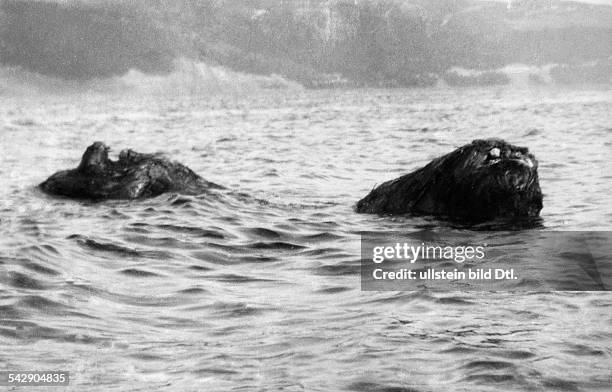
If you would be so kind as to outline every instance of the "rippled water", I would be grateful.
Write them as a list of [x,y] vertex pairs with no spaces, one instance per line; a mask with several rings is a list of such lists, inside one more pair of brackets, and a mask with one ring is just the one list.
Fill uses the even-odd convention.
[[[393,218],[354,214],[351,206],[375,185],[409,171],[475,138],[497,136],[530,148],[539,159],[541,184],[545,197],[542,215],[546,230],[610,230],[612,226],[611,184],[612,92],[590,90],[386,90],[270,92],[246,96],[190,97],[73,95],[38,97],[0,97],[0,175],[4,185],[0,190],[0,359],[2,370],[70,370],[70,390],[166,390],[413,391],[480,390],[608,391],[612,386],[612,295],[597,292],[503,293],[361,292],[359,276],[360,232],[431,230],[451,238],[460,232],[427,218]],[[47,197],[33,187],[55,171],[76,166],[85,147],[95,140],[102,140],[118,151],[129,146],[143,152],[162,151],[230,190],[217,195],[196,197],[167,194],[151,200],[90,203]],[[530,232],[498,233],[509,242]]]

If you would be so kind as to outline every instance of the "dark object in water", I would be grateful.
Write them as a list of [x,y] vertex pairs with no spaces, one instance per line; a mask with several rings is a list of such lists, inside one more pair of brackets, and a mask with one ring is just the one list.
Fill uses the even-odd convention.
[[514,146],[500,139],[474,140],[474,141],[448,154],[434,160],[422,168],[398,178],[384,183],[372,191],[356,204],[356,211],[362,213],[436,215],[473,222],[530,217],[537,217],[542,207],[542,195],[538,180],[537,161],[527,148]]
[[75,169],[59,171],[40,184],[40,188],[47,193],[81,199],[131,199],[153,197],[166,192],[176,192],[190,194],[199,194],[208,190],[221,187],[202,178],[187,167],[179,163],[171,161],[159,154],[141,154],[129,149],[121,151],[118,161],[111,161],[108,157],[109,148],[103,142],[95,142],[86,149],[79,166]]

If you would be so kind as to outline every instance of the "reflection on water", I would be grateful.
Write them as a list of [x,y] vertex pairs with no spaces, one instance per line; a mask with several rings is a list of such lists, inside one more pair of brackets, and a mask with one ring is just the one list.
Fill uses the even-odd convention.
[[[360,292],[359,272],[361,232],[430,230],[451,239],[467,232],[427,218],[387,217],[354,214],[351,207],[376,184],[398,176],[478,137],[500,137],[530,148],[540,162],[541,184],[545,197],[542,215],[545,230],[610,230],[612,223],[609,152],[612,144],[612,95],[607,91],[493,90],[369,90],[270,92],[239,99],[229,96],[152,97],[128,98],[86,95],[27,98],[0,97],[0,175],[5,182],[0,191],[0,258],[1,270],[0,337],[4,369],[36,370],[63,369],[71,371],[71,390],[107,390],[116,385],[135,390],[342,390],[367,391],[524,390],[609,390],[612,349],[611,297],[606,293],[500,293]],[[95,140],[103,140],[117,152],[129,146],[143,152],[163,151],[208,179],[231,189],[213,196],[164,195],[147,201],[80,202],[48,197],[32,187],[55,171],[76,166],[85,147]],[[512,244],[513,233],[497,233],[499,242]]]

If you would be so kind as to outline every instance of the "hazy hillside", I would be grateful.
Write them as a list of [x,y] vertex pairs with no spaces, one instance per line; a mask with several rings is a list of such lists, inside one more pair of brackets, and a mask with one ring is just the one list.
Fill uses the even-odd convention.
[[612,7],[588,5],[568,2],[551,2],[554,7],[550,7],[548,1],[514,1],[514,8],[508,9],[506,3],[487,3],[468,7],[452,15],[438,31],[438,35],[435,40],[444,44],[444,51],[450,57],[449,61],[455,64],[473,67],[483,67],[500,66],[514,62],[530,64],[563,63],[576,63],[609,57],[612,53]]
[[[506,3],[463,0],[333,0],[329,1],[231,0],[143,0],[127,2],[115,1],[46,1],[0,0],[0,62],[49,75],[71,79],[99,77],[122,74],[133,68],[146,72],[161,73],[171,71],[174,58],[183,56],[256,74],[279,74],[308,86],[330,86],[344,83],[395,86],[433,85],[441,75],[451,82],[460,76],[448,74],[448,70],[454,67],[490,70],[514,63],[538,65],[560,63],[556,71],[562,81],[571,82],[573,73],[584,74],[582,67],[591,67],[596,76],[593,81],[609,81],[610,61],[612,57],[612,7],[555,1],[514,1],[510,10]],[[490,75],[480,79],[484,83],[504,83],[503,78]]]
[[106,76],[124,73],[131,68],[137,68],[147,72],[166,71],[172,68],[172,60],[178,53],[172,48],[164,31],[156,26],[156,21],[141,9],[124,6],[119,8],[93,7],[70,4],[62,5],[52,2],[12,1],[2,1],[2,30],[0,30],[1,60],[4,64],[19,65],[30,70],[66,78],[89,78],[93,76]]

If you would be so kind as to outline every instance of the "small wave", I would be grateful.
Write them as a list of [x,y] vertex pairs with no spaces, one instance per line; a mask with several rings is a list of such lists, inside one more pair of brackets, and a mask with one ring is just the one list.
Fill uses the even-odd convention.
[[205,266],[199,265],[192,265],[188,267],[190,270],[199,271],[209,271],[213,269]]
[[[125,236],[123,240],[141,245],[143,245],[158,248],[165,248],[188,249],[194,249],[199,248],[199,245],[192,242],[186,241],[171,237],[153,237],[150,235],[134,235],[130,236]],[[146,252],[140,251],[136,251],[141,254]]]
[[447,354],[454,354],[452,353],[465,355],[467,354],[471,354],[478,351],[476,348],[460,345],[462,346],[453,346],[453,347],[442,350],[440,350],[440,353]]
[[274,282],[274,280],[257,278],[242,275],[232,274],[221,274],[223,275],[211,276],[211,278],[216,280],[220,282],[233,283],[243,283],[264,282]]
[[197,294],[208,293],[208,290],[204,289],[200,287],[191,287],[189,288],[183,289],[178,292],[181,294],[189,294],[187,295]]
[[122,305],[128,305],[142,307],[170,307],[188,304],[184,296],[168,295],[131,295],[114,292],[90,285],[82,284],[76,285],[75,283],[72,287],[90,296],[95,296],[101,299],[113,302]]
[[0,305],[0,320],[2,320],[4,325],[6,320],[13,319],[18,319],[22,318],[23,315],[21,311],[14,305]]
[[319,275],[328,276],[347,276],[356,275],[360,273],[361,269],[361,262],[356,262],[358,263],[344,264],[345,263],[339,264],[323,265],[315,268],[315,273]]
[[575,381],[557,378],[549,378],[544,380],[543,380],[542,384],[546,387],[551,388],[558,391],[567,391],[571,392],[576,391],[580,391],[581,389]]
[[386,385],[378,383],[365,381],[356,382],[347,386],[348,391],[363,392],[420,392],[420,390],[412,387],[399,386],[393,385]]
[[[204,251],[195,251],[190,254],[193,258],[209,263],[224,265],[229,265],[234,264],[241,263],[241,259],[238,257],[233,257],[231,251],[224,252]],[[210,268],[205,266],[198,265],[194,265],[189,267],[191,269],[196,269],[201,271],[210,270]],[[220,247],[225,248],[225,245]]]
[[134,268],[128,268],[120,271],[120,273],[128,276],[137,277],[147,277],[160,276],[159,274],[148,271],[142,269]]
[[191,372],[194,374],[198,376],[208,376],[231,375],[240,374],[236,371],[230,370],[231,369],[219,368],[200,368],[202,369],[197,369]]
[[337,240],[342,238],[342,236],[328,232],[323,232],[321,233],[312,234],[308,235],[305,235],[298,237],[300,240],[307,241],[313,241],[318,243],[321,242],[332,241]]
[[102,251],[106,252],[117,253],[121,255],[134,256],[139,256],[142,254],[140,252],[134,249],[122,246],[107,242],[101,242],[94,240],[88,238],[84,236],[78,234],[74,234],[67,237],[67,239],[75,239],[79,245],[94,250]]
[[470,375],[464,378],[465,381],[474,382],[481,384],[498,384],[502,383],[513,384],[521,383],[523,380],[517,378],[517,376],[510,374],[478,374]]
[[24,246],[20,248],[20,253],[26,255],[44,260],[60,255],[60,253],[54,246],[47,244],[39,244],[37,245],[30,245]]
[[22,273],[16,272],[10,272],[6,281],[6,283],[10,286],[23,289],[39,290],[43,290],[47,288],[47,285],[40,281]]
[[475,305],[477,304],[473,301],[468,300],[464,298],[458,297],[441,297],[436,300],[436,302],[441,304],[460,305]]
[[35,323],[16,322],[14,325],[16,329],[13,331],[4,330],[6,336],[14,338],[21,342],[28,341],[36,341],[46,339],[60,342],[88,344],[97,345],[108,344],[110,339],[105,337],[99,337],[91,335],[79,333],[72,333],[62,329],[42,326]]
[[503,361],[487,360],[474,360],[476,361],[471,361],[464,365],[463,364],[463,368],[470,369],[486,370],[511,368],[516,367],[512,363]]
[[344,260],[349,260],[354,256],[346,252],[346,250],[337,248],[322,248],[318,249],[309,249],[300,253],[301,256],[313,257],[318,260],[329,260],[333,261]]
[[533,352],[521,350],[505,350],[497,353],[500,357],[512,359],[525,359],[532,358],[536,356]]
[[[218,302],[206,307],[211,308],[213,312],[220,317],[240,317],[251,316],[260,314],[266,310],[266,309],[251,305],[242,302],[236,303]],[[188,307],[187,310],[191,310]]]
[[336,286],[334,287],[328,287],[321,289],[317,290],[317,293],[326,294],[336,294],[352,290],[352,288],[351,287],[343,286]]
[[261,263],[278,262],[280,259],[276,257],[271,256],[257,255],[252,255],[250,256],[243,256],[242,258],[242,262],[245,263]]
[[147,353],[142,352],[140,353],[129,354],[128,357],[138,360],[147,361],[156,361],[165,360],[166,358],[164,357],[148,353]]
[[50,276],[56,276],[60,274],[59,272],[54,269],[30,260],[23,258],[8,258],[0,257],[0,265],[5,264],[15,264],[34,272]]
[[564,350],[566,353],[579,356],[604,356],[605,352],[599,349],[580,344],[570,344],[566,350]]
[[277,241],[275,242],[257,242],[247,245],[247,247],[253,249],[276,250],[297,250],[307,248],[304,246],[287,242]]
[[287,235],[279,231],[274,230],[261,227],[258,227],[254,228],[250,228],[245,231],[249,234],[250,234],[267,239],[274,239],[287,238]]
[[156,225],[156,227],[174,232],[190,234],[199,237],[221,239],[226,238],[224,234],[219,231],[222,229],[204,229],[199,227],[187,226],[183,226],[167,224],[160,225]]

